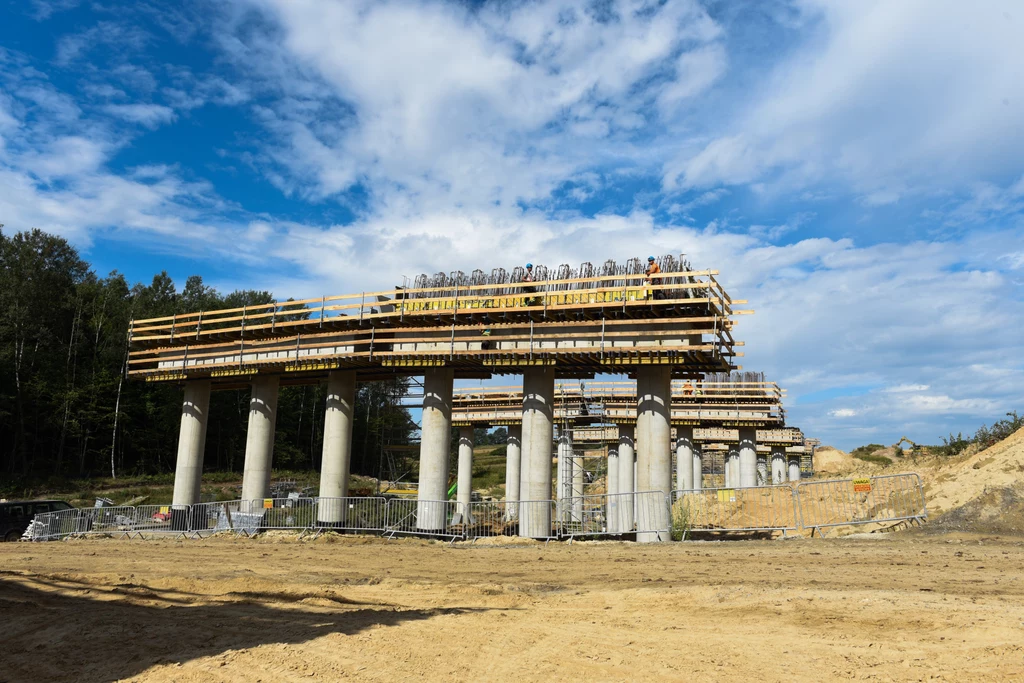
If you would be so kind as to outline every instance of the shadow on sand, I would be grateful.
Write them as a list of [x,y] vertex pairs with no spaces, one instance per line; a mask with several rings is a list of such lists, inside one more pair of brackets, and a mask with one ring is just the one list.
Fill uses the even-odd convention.
[[27,681],[110,681],[134,676],[157,664],[172,664],[268,644],[298,644],[333,633],[352,635],[374,626],[390,626],[443,614],[456,614],[482,610],[457,608],[421,610],[350,601],[328,590],[305,593],[234,592],[221,595],[200,595],[183,591],[159,589],[139,584],[90,584],[79,581],[7,574],[0,576],[0,622],[3,634],[0,644],[0,683]]

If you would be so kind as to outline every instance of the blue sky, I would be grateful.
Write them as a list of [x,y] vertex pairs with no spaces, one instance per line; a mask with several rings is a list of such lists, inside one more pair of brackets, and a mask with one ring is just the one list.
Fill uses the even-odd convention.
[[195,272],[222,289],[266,287],[283,299],[389,286],[417,273],[512,266],[527,260],[550,265],[684,251],[698,268],[716,268],[726,289],[758,312],[740,319],[736,335],[747,342],[744,367],[765,371],[789,389],[791,422],[841,448],[908,437],[929,443],[1024,407],[1024,220],[1024,11],[1017,2],[903,1],[648,2],[638,1],[477,2],[317,0],[191,0],[175,3],[26,0],[0,4],[0,220],[8,231],[37,227],[65,235],[102,273],[115,268],[140,281],[165,268],[179,283]]

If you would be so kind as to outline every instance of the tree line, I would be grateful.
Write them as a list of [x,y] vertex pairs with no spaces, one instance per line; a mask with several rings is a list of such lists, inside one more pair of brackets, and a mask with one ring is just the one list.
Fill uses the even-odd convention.
[[[276,300],[270,291],[240,289],[224,295],[206,284],[200,275],[189,276],[180,291],[165,271],[154,276],[150,284],[131,283],[117,270],[100,278],[67,240],[36,229],[7,235],[0,224],[0,472],[9,480],[152,474],[174,470],[182,397],[180,385],[126,380],[128,326],[130,320],[267,303]],[[399,400],[408,382],[407,378],[358,385],[351,471],[376,477],[383,463],[396,470],[408,466],[400,446],[407,445],[416,427]],[[275,468],[319,470],[326,391],[321,385],[280,388],[274,460]],[[207,470],[241,471],[243,465],[249,400],[248,389],[213,391],[210,402],[205,460]]]

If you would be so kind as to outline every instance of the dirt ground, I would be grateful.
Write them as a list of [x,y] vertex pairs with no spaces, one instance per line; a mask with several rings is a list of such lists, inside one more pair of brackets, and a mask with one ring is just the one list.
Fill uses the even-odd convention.
[[0,544],[0,681],[139,681],[476,680],[891,680],[990,681],[1024,679],[1024,543],[1021,539],[955,535],[893,534],[859,538],[640,545],[606,542],[495,547],[448,546],[433,542],[344,537],[297,541],[294,536],[272,535],[256,539],[215,538],[201,541],[86,540],[35,544]]

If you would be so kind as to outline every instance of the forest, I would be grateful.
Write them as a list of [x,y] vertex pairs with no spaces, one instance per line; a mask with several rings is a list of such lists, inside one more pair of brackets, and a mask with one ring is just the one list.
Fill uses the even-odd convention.
[[[270,291],[240,290],[224,294],[205,284],[201,275],[189,276],[180,290],[165,271],[155,275],[149,284],[131,283],[117,270],[101,278],[66,239],[37,230],[7,234],[0,224],[0,477],[9,483],[101,476],[133,476],[174,471],[183,390],[178,385],[126,380],[127,334],[129,320],[271,302],[276,299]],[[411,380],[402,377],[392,381],[359,384],[352,452],[352,473],[378,476],[394,451],[408,462],[411,450],[390,447],[408,445],[418,429],[399,399]],[[276,429],[274,468],[319,470],[326,391],[322,385],[281,388]],[[246,390],[224,390],[211,395],[204,468],[209,471],[242,471],[250,393]],[[410,462],[391,463],[391,469],[409,468]]]

